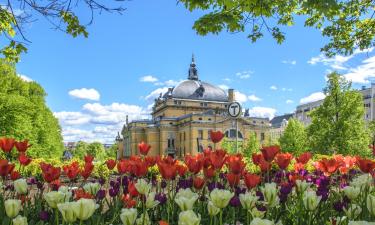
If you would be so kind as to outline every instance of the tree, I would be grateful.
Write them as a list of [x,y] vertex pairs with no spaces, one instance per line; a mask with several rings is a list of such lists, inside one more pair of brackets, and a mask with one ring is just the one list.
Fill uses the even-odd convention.
[[[38,18],[43,17],[49,22],[54,29],[63,31],[72,36],[76,37],[81,35],[87,38],[88,34],[86,27],[92,23],[96,12],[115,12],[122,13],[125,9],[120,5],[125,0],[114,0],[110,1],[106,0],[77,0],[73,1],[59,0],[48,1],[38,0],[9,0],[0,4],[0,33],[7,42],[8,44],[0,50],[0,54],[4,55],[7,60],[11,62],[18,62],[21,53],[27,51],[24,43],[31,43],[24,34],[23,27],[33,22]],[[83,26],[77,14],[85,14],[90,15],[88,23]]]
[[87,154],[94,156],[94,157],[98,157],[100,154],[101,156],[105,155],[105,150],[103,144],[99,142],[92,142],[94,143],[90,143],[87,147]]
[[254,153],[258,152],[260,148],[260,144],[258,138],[257,140],[256,133],[254,132],[250,132],[248,139],[248,140],[242,151],[244,156],[247,157],[251,157],[252,153]]
[[40,85],[35,82],[28,82],[21,79],[17,74],[14,65],[0,60],[0,134],[13,137],[18,140],[29,139],[32,146],[27,153],[34,157],[60,157],[63,151],[63,146],[61,133],[61,129],[57,120],[51,111],[47,106],[45,102],[46,93]]
[[306,151],[307,150],[307,134],[304,125],[296,119],[292,118],[288,120],[288,122],[287,126],[284,131],[279,140],[281,148],[284,152],[289,152],[293,153],[297,155]]
[[75,146],[73,152],[73,156],[76,158],[83,159],[83,157],[87,154],[88,150],[88,143],[87,143],[83,141],[78,141]]
[[326,154],[338,153],[356,155],[356,154],[365,155],[369,153],[369,135],[366,129],[364,119],[364,110],[362,96],[359,92],[351,89],[351,83],[345,80],[345,78],[334,72],[328,75],[327,87],[323,90],[326,96],[322,105],[311,112],[310,114],[312,122],[308,128],[308,137],[313,151]]
[[224,30],[231,32],[249,32],[248,37],[253,43],[264,36],[265,31],[269,33],[280,45],[285,39],[285,34],[282,28],[294,25],[296,18],[300,17],[305,20],[304,25],[321,30],[323,36],[326,36],[329,41],[321,50],[329,56],[337,54],[351,55],[356,48],[363,50],[375,45],[374,35],[375,36],[375,0],[350,0],[346,1],[330,0],[308,0],[304,1],[296,0],[253,0],[249,1],[239,0],[232,0],[228,1],[224,0],[199,1],[195,0],[180,0],[189,11],[198,10],[205,10],[207,13],[194,22],[193,28],[201,35],[206,35],[209,33],[217,34]]

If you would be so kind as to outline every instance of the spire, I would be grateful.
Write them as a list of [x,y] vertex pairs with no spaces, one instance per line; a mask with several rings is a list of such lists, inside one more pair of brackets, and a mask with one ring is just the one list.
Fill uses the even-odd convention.
[[188,71],[188,79],[191,80],[199,80],[198,77],[198,73],[196,67],[195,61],[194,54],[192,54],[192,59],[189,70]]

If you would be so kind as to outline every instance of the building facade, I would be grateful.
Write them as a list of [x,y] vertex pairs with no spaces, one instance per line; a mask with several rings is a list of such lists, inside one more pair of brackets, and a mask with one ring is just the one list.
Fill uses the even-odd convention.
[[270,138],[273,142],[277,142],[285,130],[286,126],[287,127],[289,119],[294,118],[294,113],[289,113],[291,114],[285,114],[280,116],[276,116],[273,118],[272,118],[270,122],[271,126],[270,133],[269,131]]
[[202,151],[206,148],[213,147],[209,136],[210,131],[222,131],[229,140],[233,140],[246,141],[251,131],[255,132],[258,138],[261,143],[268,138],[270,126],[269,120],[265,118],[253,118],[246,114],[237,118],[231,118],[227,112],[229,104],[235,101],[234,89],[229,89],[227,92],[218,87],[207,82],[201,81],[198,76],[198,72],[193,57],[188,72],[188,79],[181,82],[174,88],[169,88],[168,92],[159,96],[155,101],[151,115],[151,119],[126,122],[122,130],[122,137],[118,153],[118,158],[123,158],[138,154],[138,143],[143,141],[151,145],[150,155],[169,155],[177,157],[181,157],[187,154],[195,154]]
[[[375,106],[374,108],[375,100],[375,85],[373,82],[370,87],[366,89],[366,86],[362,86],[361,90],[357,90],[363,95],[364,108],[365,108],[364,120],[368,122],[374,120],[375,118]],[[297,106],[295,114],[295,117],[306,126],[310,124],[311,122],[311,118],[309,117],[309,113],[314,109],[322,105],[324,100],[320,100],[308,103]]]

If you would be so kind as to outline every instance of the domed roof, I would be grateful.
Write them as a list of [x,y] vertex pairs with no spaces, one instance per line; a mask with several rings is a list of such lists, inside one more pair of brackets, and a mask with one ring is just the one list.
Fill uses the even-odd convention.
[[198,72],[194,60],[194,55],[192,58],[192,62],[188,71],[188,80],[183,81],[176,86],[173,90],[170,96],[174,98],[189,99],[199,100],[214,101],[219,101],[224,102],[228,101],[228,96],[224,90],[216,86],[209,83],[200,81],[198,77]]
[[218,87],[208,83],[196,80],[185,80],[177,85],[173,90],[172,93],[172,97],[176,98],[187,99],[201,100],[214,101],[220,101],[224,102],[229,100],[228,99],[226,92],[222,89]]

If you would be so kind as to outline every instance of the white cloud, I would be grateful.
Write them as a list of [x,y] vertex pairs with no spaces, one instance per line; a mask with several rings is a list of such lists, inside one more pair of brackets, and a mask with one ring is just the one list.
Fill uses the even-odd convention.
[[361,84],[369,83],[369,79],[374,78],[375,78],[375,55],[371,57],[366,59],[361,62],[361,64],[354,68],[349,69],[347,73],[343,75],[346,79],[351,81],[354,83],[363,83]]
[[286,99],[286,104],[293,104],[295,102],[292,100],[288,99],[287,101]]
[[21,74],[18,74],[19,77],[23,80],[27,82],[32,82],[33,80],[29,77],[25,75]]
[[155,77],[151,75],[146,75],[148,76],[144,76],[140,78],[141,83],[142,82],[146,82],[153,83],[158,81],[158,78]]
[[255,102],[256,102],[262,101],[262,99],[253,94],[249,96],[248,95],[248,100]]
[[62,111],[60,112],[55,112],[54,115],[60,122],[63,125],[79,125],[88,124],[90,120],[90,116],[86,114],[84,114],[80,112],[72,112]]
[[236,91],[234,92],[235,96],[235,100],[242,104],[246,102],[247,102],[248,98],[246,95],[247,94],[244,94],[238,91]]
[[250,75],[254,73],[253,71],[249,70],[246,71],[238,72],[237,71],[236,76],[239,77],[241,79],[246,79],[250,78]]
[[281,62],[285,64],[296,65],[297,61],[296,63],[296,60],[284,60]]
[[98,91],[94,89],[80,88],[82,89],[76,89],[69,91],[69,95],[75,98],[82,99],[92,100],[97,101],[100,99],[100,95]]
[[153,91],[148,95],[144,98],[148,101],[155,101],[153,100],[157,98],[161,95],[159,94],[163,95],[168,91],[168,87],[161,87],[163,88],[158,88]]
[[316,92],[309,95],[310,96],[305,97],[300,100],[300,104],[304,104],[308,103],[313,102],[324,99],[325,98],[325,94],[321,92]]
[[273,85],[269,87],[271,88],[269,89],[273,90],[277,90],[277,87],[274,85]]
[[249,109],[249,115],[252,117],[256,117],[267,118],[272,119],[274,117],[277,110],[273,108],[265,107],[254,107]]
[[224,84],[219,85],[217,86],[224,90],[228,90],[229,88],[230,87]]
[[181,81],[182,80],[178,81],[172,80],[168,80],[164,82],[164,85],[170,87],[178,85]]
[[229,78],[224,78],[223,80],[229,83],[229,82],[233,81]]

